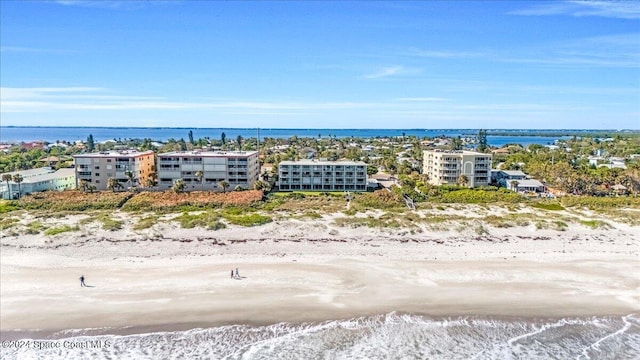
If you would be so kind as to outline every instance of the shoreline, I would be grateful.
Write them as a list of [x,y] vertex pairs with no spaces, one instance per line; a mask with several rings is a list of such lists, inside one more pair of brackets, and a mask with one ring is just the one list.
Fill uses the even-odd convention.
[[[132,219],[121,230],[107,231],[91,226],[80,231],[49,236],[38,234],[1,237],[0,242],[0,334],[2,340],[27,335],[47,336],[77,332],[65,330],[109,329],[125,333],[152,330],[171,331],[193,326],[204,327],[229,325],[319,322],[395,312],[440,317],[479,316],[529,319],[626,315],[640,312],[640,278],[637,269],[640,250],[637,227],[611,222],[607,229],[592,229],[570,224],[568,231],[540,230],[531,227],[489,228],[490,234],[478,235],[471,229],[464,232],[449,230],[410,233],[403,229],[351,228],[332,225],[331,218],[304,221],[293,219],[248,228],[233,226],[221,230],[183,229],[173,222],[160,222],[155,228],[137,232],[131,230]],[[238,268],[242,280],[230,280],[230,269]],[[78,279],[81,274],[93,288],[81,288]],[[79,219],[72,217],[50,221],[73,223]]]
[[[91,276],[84,273],[91,288],[80,288],[74,276],[81,271],[77,265],[64,268],[19,269],[3,261],[3,274],[8,269],[19,277],[45,282],[38,284],[39,291],[45,294],[27,296],[16,282],[3,279],[2,302],[2,328],[3,338],[17,329],[49,335],[66,329],[113,328],[174,330],[177,324],[216,326],[236,324],[265,325],[283,322],[316,322],[396,312],[404,312],[435,317],[478,316],[531,318],[552,318],[624,315],[640,311],[637,279],[633,276],[635,258],[617,258],[613,264],[595,259],[573,259],[563,263],[515,260],[425,261],[421,262],[344,260],[319,263],[300,261],[243,262],[239,264],[242,280],[229,279],[228,269],[239,263],[221,263],[221,256],[145,260],[130,259],[130,265],[116,264],[110,267],[94,264]],[[193,279],[193,274],[208,274]]]

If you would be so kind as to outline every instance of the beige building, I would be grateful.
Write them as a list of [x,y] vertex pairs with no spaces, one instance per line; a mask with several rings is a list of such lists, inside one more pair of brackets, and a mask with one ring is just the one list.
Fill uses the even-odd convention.
[[283,161],[278,164],[278,187],[280,191],[308,190],[317,191],[366,191],[367,187],[367,166],[364,162],[348,161],[328,161],[302,160],[300,161]]
[[[219,187],[219,183],[224,180],[229,184],[229,190],[234,190],[238,185],[245,189],[252,189],[259,176],[259,166],[258,153],[254,151],[189,151],[187,152],[171,152],[158,155],[158,187],[163,190],[170,189],[177,179],[182,179],[185,183],[185,191],[202,190],[224,190]],[[199,170],[203,173],[200,178],[196,175]]]
[[[86,181],[91,185],[95,186],[97,190],[107,190],[108,178],[114,178],[121,183],[123,188],[129,187],[138,184],[145,184],[147,178],[151,177],[154,172],[155,166],[155,156],[153,151],[149,151],[139,152],[135,150],[122,150],[120,151],[110,151],[94,153],[74,155],[76,182],[76,188],[80,187],[82,180]],[[129,170],[132,172],[135,179],[135,183],[130,183],[126,174]]]
[[423,164],[423,173],[427,175],[429,179],[429,183],[435,185],[458,184],[461,175],[465,175],[467,179],[467,187],[487,186],[490,181],[491,171],[492,155],[483,153],[467,151],[428,150],[424,151]]

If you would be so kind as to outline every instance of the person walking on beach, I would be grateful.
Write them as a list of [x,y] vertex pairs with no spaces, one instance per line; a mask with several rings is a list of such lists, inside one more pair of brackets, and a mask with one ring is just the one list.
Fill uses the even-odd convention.
[[234,276],[234,272],[232,268],[231,273],[231,277],[233,280]]
[[85,279],[83,275],[81,275],[80,279],[81,287],[86,287],[86,285],[84,281]]
[[238,277],[239,279],[239,275],[238,268],[236,268],[235,271],[235,277]]

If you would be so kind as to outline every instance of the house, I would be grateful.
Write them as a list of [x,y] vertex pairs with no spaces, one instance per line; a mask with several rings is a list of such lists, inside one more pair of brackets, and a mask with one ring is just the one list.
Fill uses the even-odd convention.
[[525,173],[519,170],[499,170],[496,175],[495,180],[500,186],[509,188],[508,184],[513,180],[519,181],[527,179],[529,177]]
[[524,179],[520,180],[512,180],[507,183],[507,189],[517,192],[527,192],[540,193],[544,193],[546,188],[544,184],[537,180],[533,179]]

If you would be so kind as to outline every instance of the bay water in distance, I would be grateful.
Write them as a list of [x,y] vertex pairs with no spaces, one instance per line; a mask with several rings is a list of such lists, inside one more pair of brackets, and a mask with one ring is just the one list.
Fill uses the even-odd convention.
[[[245,138],[255,138],[259,135],[257,128],[201,128],[147,127],[25,127],[11,126],[9,127],[0,127],[0,142],[9,143],[36,141],[45,141],[51,143],[59,141],[86,141],[87,137],[91,134],[96,142],[117,139],[140,139],[149,138],[156,141],[165,141],[172,138],[176,140],[187,139],[189,131],[193,131],[193,135],[195,139],[201,138],[220,139],[223,131],[228,139],[235,139],[239,135]],[[294,136],[301,137],[326,138],[330,137],[343,138],[367,138],[405,136],[427,137],[432,138],[440,136],[454,137],[461,136],[471,136],[476,133],[478,129],[308,129],[260,128],[259,133],[261,138],[289,138]],[[487,140],[490,145],[499,147],[511,143],[516,143],[526,146],[533,144],[548,145],[563,137],[553,136],[541,136],[545,130],[514,130],[514,136],[495,136],[488,133]]]

